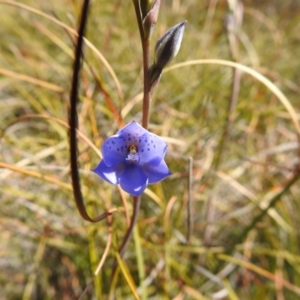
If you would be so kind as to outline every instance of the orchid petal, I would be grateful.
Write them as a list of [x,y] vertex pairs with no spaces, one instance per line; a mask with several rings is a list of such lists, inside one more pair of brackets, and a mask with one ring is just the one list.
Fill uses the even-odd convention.
[[144,129],[144,128],[134,121],[133,121],[127,125],[123,128],[117,132],[117,135],[122,136],[124,139],[124,141],[127,146],[134,145],[138,146],[140,137],[148,133],[148,131]]
[[168,176],[172,174],[166,164],[164,160],[162,160],[160,164],[158,166],[154,166],[149,164],[142,167],[144,172],[148,178],[149,182],[149,184],[152,184],[158,182],[162,180]]
[[102,160],[97,166],[97,167],[93,169],[93,173],[94,172],[102,178],[108,182],[112,184],[118,184],[119,182],[120,175],[121,175],[124,169],[124,165],[120,164],[109,167],[105,164],[104,160]]
[[142,194],[148,184],[148,179],[146,175],[143,171],[141,167],[137,165],[127,165],[124,170],[121,177],[119,182],[123,190],[134,196],[138,196]]
[[124,163],[128,152],[124,137],[118,135],[114,135],[110,137],[103,143],[102,148],[103,159],[108,167],[110,167],[116,164],[119,164]]
[[140,165],[149,164],[156,166],[160,164],[160,163],[163,159],[167,149],[167,145],[163,139],[162,139],[158,136],[154,134],[150,133],[147,132],[147,133],[143,135],[140,139],[139,144],[139,150],[138,148],[140,159]]

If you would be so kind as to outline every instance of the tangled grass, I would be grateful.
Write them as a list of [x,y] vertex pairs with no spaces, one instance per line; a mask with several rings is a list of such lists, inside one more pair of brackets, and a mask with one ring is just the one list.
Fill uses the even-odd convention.
[[[299,93],[299,54],[300,4],[296,1],[245,1],[242,27],[236,40],[223,26],[230,9],[225,1],[163,1],[159,19],[154,32],[153,42],[173,25],[185,19],[188,23],[180,52],[175,61],[164,73],[151,104],[150,130],[163,137],[170,147],[166,159],[173,175],[161,183],[149,187],[143,196],[137,225],[123,260],[116,253],[128,226],[132,210],[130,197],[118,189],[107,184],[90,171],[99,162],[99,148],[103,140],[117,131],[119,113],[125,122],[141,120],[142,80],[142,54],[132,1],[94,1],[91,6],[84,54],[85,60],[81,77],[80,103],[78,107],[80,136],[78,140],[81,181],[88,213],[95,216],[108,209],[117,210],[109,221],[91,224],[82,220],[75,206],[70,181],[67,118],[75,36],[81,5],[78,1],[25,1],[0,0],[0,6],[3,12],[1,19],[0,93],[1,129],[0,154],[0,235],[0,299],[78,299],[92,278],[93,286],[83,298],[88,299],[157,299],[295,299],[300,297],[300,237],[297,229],[300,223],[299,151]],[[115,281],[111,281],[112,264],[116,258],[120,267]],[[192,209],[190,219],[187,210],[190,204]]]

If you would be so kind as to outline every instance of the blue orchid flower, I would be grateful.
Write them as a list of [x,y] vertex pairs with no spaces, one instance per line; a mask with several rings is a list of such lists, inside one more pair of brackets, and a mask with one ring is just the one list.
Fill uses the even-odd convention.
[[103,179],[112,184],[120,184],[121,188],[128,193],[134,196],[138,196],[142,194],[148,184],[152,184],[162,180],[171,174],[164,160],[164,158],[167,148],[167,144],[158,136],[146,130],[134,121],[133,121],[110,137],[103,143],[102,148],[103,159],[93,171]]

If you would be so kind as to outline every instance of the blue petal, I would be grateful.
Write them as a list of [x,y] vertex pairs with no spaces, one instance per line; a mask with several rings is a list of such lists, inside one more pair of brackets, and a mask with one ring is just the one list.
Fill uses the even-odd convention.
[[148,132],[147,132],[140,138],[138,150],[140,159],[140,165],[149,164],[156,166],[160,164],[163,159],[167,149],[167,145],[163,139],[156,135]]
[[102,178],[108,182],[112,184],[118,184],[119,182],[120,175],[121,175],[124,169],[124,165],[120,164],[109,167],[105,164],[104,160],[102,160],[98,165],[97,167],[93,169],[93,173],[94,172]]
[[122,136],[127,146],[134,145],[138,146],[140,137],[147,133],[148,131],[144,129],[144,128],[134,121],[133,121],[127,125],[123,128],[117,132],[117,135]]
[[110,137],[103,143],[102,148],[103,159],[108,167],[118,164],[125,163],[125,160],[128,152],[127,145],[126,145],[124,137],[117,134]]
[[160,164],[158,166],[154,166],[149,164],[145,165],[142,166],[143,170],[148,178],[150,184],[158,182],[162,180],[168,176],[172,174],[166,164],[164,160],[162,160]]
[[124,170],[124,171],[121,176],[119,182],[123,190],[130,194],[134,196],[138,196],[142,194],[148,184],[148,179],[144,172],[143,171],[140,166],[136,165],[127,165]]

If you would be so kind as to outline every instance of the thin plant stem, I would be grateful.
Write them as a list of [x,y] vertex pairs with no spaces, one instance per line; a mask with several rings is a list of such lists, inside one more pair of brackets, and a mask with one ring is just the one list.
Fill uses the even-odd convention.
[[[232,89],[230,98],[228,104],[227,116],[226,119],[223,132],[221,139],[220,144],[214,165],[216,171],[217,171],[222,160],[223,154],[228,141],[229,135],[230,130],[234,121],[234,111],[236,107],[240,90],[241,77],[242,73],[237,67],[232,70],[233,74]],[[238,36],[239,34],[241,24],[235,19],[237,18],[235,14],[232,15],[235,20],[236,26],[234,33],[230,29],[227,34],[227,35],[232,62],[233,61],[238,63],[239,57]]]
[[133,212],[130,225],[128,229],[121,245],[119,248],[119,253],[121,257],[124,255],[124,252],[130,239],[132,235],[132,232],[137,220],[141,201],[141,197],[137,197],[133,196],[132,198],[133,202]]
[[83,219],[92,222],[97,222],[105,218],[111,214],[110,212],[106,212],[92,219],[88,214],[85,207],[82,193],[81,189],[79,171],[77,153],[77,132],[78,124],[77,107],[79,84],[79,77],[81,66],[81,60],[84,37],[85,29],[87,21],[89,2],[89,0],[85,0],[82,8],[82,12],[80,22],[78,33],[78,37],[75,49],[75,57],[73,69],[73,74],[71,91],[70,96],[69,126],[70,128],[69,131],[70,157],[71,175],[73,192],[77,207]]
[[142,125],[146,130],[148,129],[150,110],[150,102],[151,98],[150,91],[150,78],[149,74],[150,62],[150,39],[147,37],[145,38],[140,9],[139,2],[138,0],[133,0],[136,16],[142,44],[143,58],[143,75],[144,84],[143,107],[143,112]]
[[[136,223],[138,217],[138,213],[140,208],[141,199],[140,195],[139,197],[134,196],[132,197],[133,203],[133,211],[129,228],[128,229],[118,250],[118,252],[121,258],[123,257],[124,253],[132,235],[134,227]],[[115,278],[117,275],[118,274],[117,269],[117,260],[115,260],[112,270],[111,280],[112,284],[116,280]]]
[[[143,28],[139,3],[137,0],[133,0],[135,10],[142,44],[143,56],[143,63],[144,85],[143,108],[142,126],[147,130],[148,129],[150,108],[150,79],[149,75],[150,59],[150,39],[144,37],[144,33]],[[123,241],[119,249],[120,256],[122,257],[124,253],[125,249],[132,234],[133,229],[136,222],[140,205],[140,197],[133,196],[133,213],[130,225],[127,231]]]
[[187,227],[188,229],[187,238],[188,244],[191,240],[191,238],[193,234],[193,218],[192,209],[193,211],[192,202],[192,196],[193,178],[193,157],[189,157],[189,168],[188,187],[188,192],[187,211]]
[[232,124],[234,120],[234,111],[236,107],[237,102],[240,89],[241,77],[241,72],[239,69],[235,68],[234,70],[233,68],[233,74],[232,91],[229,103],[228,104],[228,108],[227,115],[219,147],[216,160],[214,166],[215,170],[217,171],[219,167],[222,160],[223,153],[228,141],[229,133],[232,126]]
[[[151,98],[150,93],[150,79],[149,75],[150,61],[150,41],[149,37],[145,38],[144,33],[142,22],[141,14],[139,5],[139,1],[133,0],[140,36],[142,44],[143,58],[144,91],[143,100],[143,110],[142,125],[146,130],[148,129],[150,110],[150,102]],[[132,234],[132,231],[136,222],[139,209],[140,205],[140,197],[133,196],[133,214],[130,226],[126,234],[121,246],[119,250],[120,255],[122,256],[128,242]]]
[[[150,92],[150,78],[149,74],[150,62],[150,39],[145,37],[144,33],[139,2],[138,0],[133,0],[140,36],[142,45],[143,57],[144,94],[143,97],[143,107],[142,111],[143,113],[142,122],[142,126],[147,130],[149,125],[150,105],[150,101],[151,97]],[[118,252],[119,252],[121,258],[122,258],[126,249],[128,243],[132,235],[134,227],[136,223],[140,206],[141,197],[137,197],[133,196],[132,198],[133,202],[133,212],[130,225],[126,233]],[[115,264],[113,268],[112,277],[112,283],[116,274],[117,266],[115,260]]]
[[[214,163],[214,169],[217,171],[219,168],[223,158],[225,149],[228,143],[230,130],[234,121],[235,116],[234,113],[237,103],[240,90],[241,76],[241,71],[237,68],[232,69],[233,75],[232,88],[231,95],[228,102],[227,114],[223,129],[222,135],[220,141],[216,156],[216,159]],[[227,34],[228,41],[232,59],[234,62],[238,62],[238,55],[239,51],[238,45],[238,41],[237,37],[238,33],[229,31]],[[211,197],[208,202],[207,221],[208,223],[213,222],[215,214],[215,208],[214,199]],[[211,237],[213,229],[213,225],[208,225],[204,234],[205,240],[204,238],[206,246],[211,243]],[[235,24],[238,24],[237,20]]]

